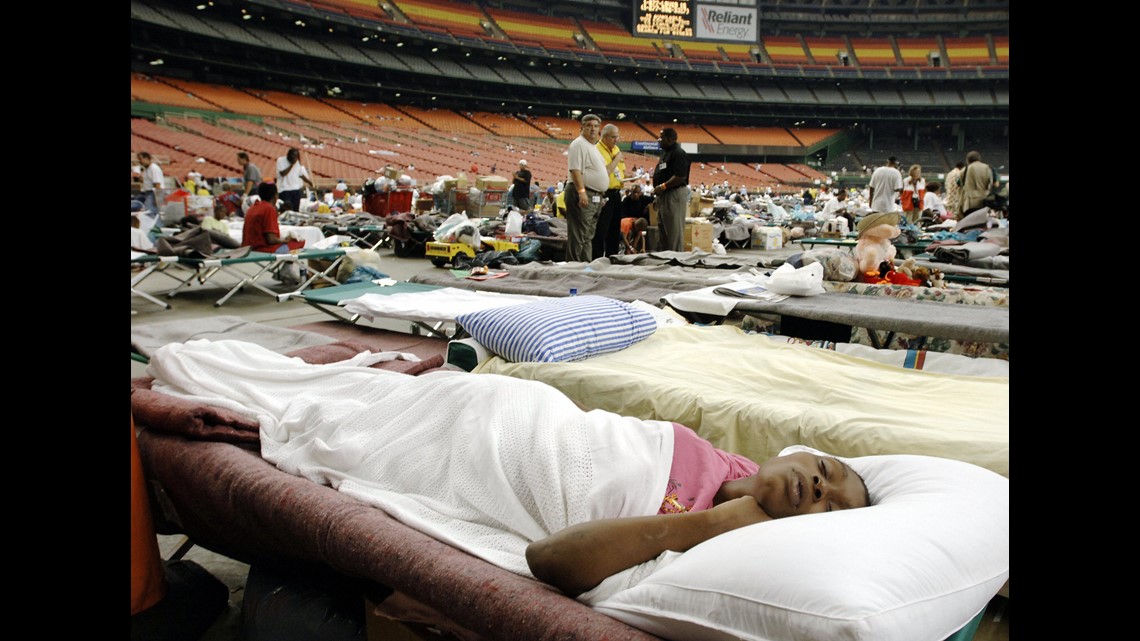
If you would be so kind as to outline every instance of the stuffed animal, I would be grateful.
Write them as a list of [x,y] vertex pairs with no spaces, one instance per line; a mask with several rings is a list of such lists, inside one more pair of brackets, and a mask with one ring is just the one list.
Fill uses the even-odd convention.
[[929,286],[929,283],[931,272],[930,268],[923,266],[915,266],[911,277],[925,285]]
[[858,234],[858,239],[854,250],[854,254],[859,272],[865,274],[869,272],[878,273],[883,262],[893,265],[897,250],[890,241],[901,233],[899,226],[899,213],[872,213],[860,219],[856,227]]
[[934,288],[948,288],[942,271],[934,267],[931,271],[929,280],[930,282],[930,286]]
[[915,275],[916,263],[916,259],[913,257],[908,257],[903,261],[901,265],[896,268],[898,271],[913,279],[918,279]]

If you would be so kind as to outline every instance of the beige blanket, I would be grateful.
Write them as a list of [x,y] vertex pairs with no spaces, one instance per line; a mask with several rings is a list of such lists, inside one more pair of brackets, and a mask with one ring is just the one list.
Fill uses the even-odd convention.
[[763,462],[791,444],[803,444],[844,457],[886,454],[921,454],[970,462],[1008,477],[1009,439],[1009,377],[962,376],[904,369],[845,354],[798,345],[782,344],[726,326],[710,327],[662,327],[648,339],[627,349],[574,363],[511,363],[494,356],[474,371],[543,381],[557,388],[582,405],[640,418],[676,421],[689,426],[719,447]]

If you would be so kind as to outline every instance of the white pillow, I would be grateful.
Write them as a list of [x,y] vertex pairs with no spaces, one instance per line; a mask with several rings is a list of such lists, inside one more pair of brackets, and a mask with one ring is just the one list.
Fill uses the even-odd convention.
[[596,355],[621,350],[646,338],[657,329],[655,317],[644,310],[618,300],[596,295],[584,295],[550,299],[482,310],[459,315],[455,321],[483,346],[510,362],[561,362],[581,360]]
[[[1009,573],[1009,480],[981,467],[959,461],[916,455],[882,455],[843,459],[864,478],[871,493],[872,507],[787,518],[738,529],[696,546],[683,554],[665,553],[654,572],[631,587],[593,604],[597,610],[648,632],[676,641],[842,639],[852,641],[942,641],[971,621],[1007,581]],[[819,452],[800,445],[780,452],[806,451]]]

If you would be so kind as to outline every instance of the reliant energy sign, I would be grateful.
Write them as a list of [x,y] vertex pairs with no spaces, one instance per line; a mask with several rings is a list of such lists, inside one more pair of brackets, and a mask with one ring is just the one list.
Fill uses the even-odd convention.
[[732,42],[750,44],[759,43],[759,17],[756,0],[718,0],[714,2],[702,2],[694,0],[634,0],[633,25],[633,35],[663,39]]

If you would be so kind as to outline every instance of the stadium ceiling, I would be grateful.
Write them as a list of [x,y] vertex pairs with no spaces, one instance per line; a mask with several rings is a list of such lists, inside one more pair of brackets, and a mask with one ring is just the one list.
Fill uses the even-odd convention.
[[[1008,127],[1008,71],[991,77],[883,78],[834,77],[831,70],[774,77],[679,67],[658,60],[651,66],[523,52],[512,45],[447,41],[414,31],[404,33],[310,10],[303,14],[296,4],[274,0],[247,2],[215,0],[208,10],[198,9],[199,2],[176,0],[132,0],[131,70],[211,83],[323,96],[335,86],[338,98],[457,109],[559,115],[573,108],[604,113],[625,113],[631,118],[678,118],[690,122],[767,125],[805,121],[813,126],[874,121],[918,123],[988,123]],[[908,5],[1004,5],[1008,19],[1008,1],[964,0],[907,0]],[[846,4],[845,0],[782,2],[760,2],[786,10]],[[692,96],[653,91],[665,85],[696,88]],[[928,98],[940,93],[966,97],[949,106]],[[629,92],[605,78],[648,89]],[[862,4],[905,4],[886,0],[863,0]],[[577,84],[572,91],[560,84],[559,77]],[[766,100],[768,93],[791,97],[784,100]],[[253,19],[243,19],[241,10],[257,14]],[[150,66],[155,59],[164,60],[161,67]]]

